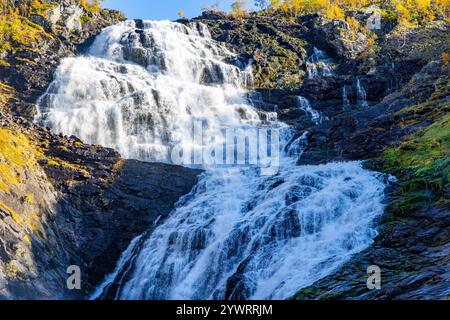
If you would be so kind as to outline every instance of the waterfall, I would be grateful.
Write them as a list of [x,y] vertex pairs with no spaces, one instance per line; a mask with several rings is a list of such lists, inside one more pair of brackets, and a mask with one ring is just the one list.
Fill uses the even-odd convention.
[[124,299],[283,299],[292,296],[297,290],[312,283],[333,271],[355,253],[367,247],[375,235],[372,222],[382,211],[381,201],[383,185],[373,174],[362,169],[358,163],[342,163],[321,166],[297,167],[293,164],[286,165],[278,175],[269,178],[259,176],[254,172],[240,172],[231,174],[227,171],[207,173],[188,197],[177,207],[169,218],[149,236],[134,262],[134,268],[130,274],[130,280],[122,285],[116,297]]
[[[167,21],[158,22],[146,21],[143,29],[138,29],[133,21],[106,28],[96,39],[86,56],[65,59],[55,74],[55,79],[38,103],[39,111],[36,121],[52,127],[55,131],[76,135],[88,142],[114,147],[127,157],[150,161],[170,161],[170,147],[178,143],[198,148],[192,140],[192,122],[200,118],[205,126],[204,137],[218,134],[225,128],[269,128],[280,131],[280,154],[278,170],[270,175],[262,175],[259,167],[245,166],[206,167],[193,191],[179,200],[171,214],[153,230],[134,240],[122,256],[114,273],[109,275],[92,297],[101,298],[106,290],[113,290],[113,298],[125,299],[285,299],[304,287],[333,272],[354,255],[369,246],[376,234],[375,221],[383,212],[384,183],[381,174],[365,170],[359,162],[333,163],[315,166],[296,166],[297,161],[306,146],[307,133],[298,136],[293,128],[277,121],[274,114],[265,114],[250,105],[244,87],[251,70],[228,63],[236,57],[222,45],[212,40],[205,26],[196,23],[190,27]],[[318,115],[299,98],[313,118]],[[278,153],[274,144],[269,153]]]
[[313,109],[309,101],[309,100],[302,96],[298,96],[297,98],[298,100],[298,104],[301,110],[310,115],[311,119],[312,122],[317,125],[321,123],[322,123],[323,120],[327,120],[327,118],[321,115],[317,110]]
[[206,120],[207,136],[217,136],[223,124],[235,125],[260,121],[257,112],[247,104],[242,86],[248,81],[251,66],[242,72],[238,67],[224,62],[234,58],[233,54],[223,46],[211,40],[205,26],[191,28],[167,21],[145,23],[145,30],[136,29],[135,23],[131,21],[107,28],[96,39],[86,56],[64,59],[55,74],[55,79],[38,102],[38,113],[36,121],[58,132],[76,136],[87,142],[113,148],[121,152],[124,157],[152,161],[170,162],[170,149],[177,143],[194,146],[190,138],[193,120]]
[[318,49],[315,46],[313,49],[313,54],[306,60],[307,74],[309,79],[316,79],[324,76],[328,77],[333,75],[333,60],[328,57],[325,52]]
[[367,100],[367,96],[366,91],[359,78],[357,78],[356,83],[357,94],[358,102],[358,106],[361,108],[366,108],[369,106]]
[[290,157],[301,157],[307,145],[307,138],[309,133],[310,132],[306,131],[304,133],[297,138],[293,140],[292,141],[292,142],[287,144],[286,149],[287,155]]

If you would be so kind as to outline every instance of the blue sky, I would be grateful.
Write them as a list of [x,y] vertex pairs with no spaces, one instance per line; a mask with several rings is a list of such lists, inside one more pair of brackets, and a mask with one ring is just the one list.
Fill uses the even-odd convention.
[[[202,5],[211,5],[217,2],[216,0],[107,0],[103,2],[102,6],[106,8],[117,9],[125,13],[128,19],[132,19],[136,18],[158,20],[166,19],[173,20],[178,18],[178,11],[183,11],[186,17],[193,17],[198,16],[201,12]],[[230,5],[234,0],[219,0],[221,10],[230,11]],[[253,0],[248,0],[248,4],[253,4]]]

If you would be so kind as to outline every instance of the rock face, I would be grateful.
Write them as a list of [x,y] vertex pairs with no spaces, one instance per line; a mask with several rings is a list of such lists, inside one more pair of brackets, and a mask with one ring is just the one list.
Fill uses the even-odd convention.
[[[347,22],[326,19],[318,15],[307,15],[294,19],[263,13],[255,13],[242,18],[209,11],[196,19],[179,21],[185,23],[202,22],[209,27],[212,37],[227,44],[237,55],[235,63],[244,68],[251,61],[255,76],[256,90],[249,94],[249,100],[263,110],[277,112],[280,119],[298,128],[300,134],[308,129],[308,146],[298,163],[304,165],[346,160],[368,160],[367,167],[397,175],[398,179],[387,193],[388,210],[380,223],[379,234],[372,247],[359,254],[335,272],[295,295],[295,299],[448,299],[450,286],[449,249],[450,196],[448,150],[449,65],[440,55],[448,49],[449,24],[442,21],[431,24],[428,28],[397,31],[391,21],[383,21],[375,49],[366,34],[353,30]],[[104,27],[123,19],[122,14],[112,11],[90,12],[76,0],[61,0],[46,14],[29,17],[51,35],[36,45],[1,54],[0,58],[10,65],[0,64],[0,105],[6,105],[0,112],[0,299],[67,299],[84,298],[114,266],[120,254],[133,238],[167,216],[180,196],[189,192],[201,172],[180,167],[123,160],[115,150],[84,144],[75,137],[63,137],[31,123],[36,98],[45,90],[60,59],[80,51]],[[70,264],[80,266],[82,273],[82,290],[66,290],[67,268]],[[368,265],[379,265],[382,272],[382,290],[369,291],[366,286]],[[299,96],[307,99],[312,107],[323,116],[323,122],[312,121],[310,114],[299,107]],[[324,58],[330,66],[330,72],[309,75],[311,65]],[[354,12],[353,17],[364,24],[368,18],[366,13]],[[145,57],[139,52],[131,52],[133,61],[140,63]],[[324,54],[316,55],[318,48]]]
[[[28,121],[34,114],[34,102],[51,80],[52,73],[62,58],[75,53],[103,28],[124,18],[120,13],[106,10],[91,13],[76,0],[61,0],[44,16],[31,16],[30,20],[40,25],[52,36],[45,39],[35,48],[25,47],[1,56],[10,66],[0,66],[0,299],[84,299],[114,267],[120,255],[133,238],[147,230],[157,221],[163,221],[180,197],[188,193],[195,184],[200,171],[175,166],[122,159],[118,153],[111,149],[84,144],[77,138],[57,135]],[[81,271],[81,290],[69,290],[66,281],[68,277],[67,267],[77,265]]]
[[[239,55],[237,63],[242,66],[251,63],[255,77],[256,86],[266,88],[282,88],[293,89],[300,84],[304,75],[304,67],[306,56],[306,51],[303,47],[305,43],[297,36],[298,32],[296,25],[278,20],[274,20],[269,17],[254,15],[248,18],[240,18],[217,12],[205,12],[201,17],[192,20],[196,22],[201,22],[207,25],[214,39],[228,44]],[[180,20],[184,23],[191,22],[188,20]]]
[[[407,82],[398,90],[386,95],[384,99],[367,110],[354,110],[350,112],[335,114],[329,121],[311,129],[309,137],[309,144],[304,156],[300,159],[298,163],[323,163],[331,161],[354,160],[363,160],[375,158],[388,146],[397,145],[403,137],[421,128],[429,126],[431,119],[423,114],[417,114],[412,110],[408,112],[399,112],[403,109],[426,102],[434,94],[444,95],[434,103],[437,105],[448,103],[448,90],[445,86],[439,90],[439,83],[444,83],[448,77],[448,67],[443,66],[439,61],[432,61],[423,67]],[[366,79],[370,86],[370,79]],[[404,125],[409,121],[411,125]]]
[[[432,22],[427,29],[395,29],[395,22],[382,20],[380,28],[375,30],[378,37],[375,48],[366,34],[353,31],[347,22],[326,19],[318,15],[307,15],[287,21],[286,17],[260,13],[238,18],[216,13],[205,13],[198,20],[210,26],[212,35],[216,40],[225,42],[242,60],[253,59],[255,70],[274,69],[277,76],[256,78],[257,93],[250,94],[249,99],[258,107],[266,111],[276,111],[280,119],[298,128],[300,133],[308,130],[308,145],[298,164],[319,164],[333,161],[368,160],[367,167],[395,175],[399,178],[386,193],[387,210],[379,228],[380,233],[372,247],[359,254],[333,274],[300,291],[294,298],[299,299],[444,299],[450,295],[449,258],[450,188],[448,163],[450,143],[448,118],[450,98],[449,85],[450,64],[440,58],[448,49],[449,24],[443,21]],[[308,76],[308,64],[313,62],[314,47],[323,51],[331,60],[332,72],[312,77]],[[288,70],[272,56],[278,46],[285,48],[291,36],[301,46],[289,49],[299,62],[293,70]],[[367,269],[371,265],[380,266],[382,273],[382,289],[371,291],[366,287]],[[300,108],[298,95],[306,98],[310,104],[325,120],[318,123],[311,120],[311,115]],[[369,17],[364,11],[347,13],[364,25]],[[283,80],[283,75],[291,72],[302,75],[293,82]],[[263,42],[260,38],[265,35],[272,40]]]
[[[145,163],[132,160],[123,160],[117,152],[97,146],[84,145],[75,138],[57,136],[48,130],[36,126],[23,119],[13,119],[9,115],[2,113],[1,128],[1,163],[7,163],[9,172],[17,176],[17,180],[9,179],[2,174],[0,196],[0,298],[15,299],[59,299],[84,298],[102,279],[106,274],[112,271],[121,253],[133,238],[145,231],[157,220],[163,221],[179,198],[188,193],[195,184],[199,171],[170,165]],[[82,271],[82,290],[68,291],[66,284],[66,268],[72,265],[78,265]]]
[[[44,37],[41,41],[19,48],[15,53],[9,52],[2,58],[8,65],[0,64],[0,82],[6,83],[15,89],[15,97],[9,102],[8,107],[13,113],[30,119],[36,114],[34,104],[52,80],[53,72],[59,64],[61,59],[73,55],[79,51],[104,28],[125,19],[123,14],[113,10],[103,10],[90,12],[82,6],[79,0],[60,0],[52,1],[54,7],[43,15],[31,15],[30,21],[37,24],[43,28],[48,36]],[[16,0],[14,5],[19,6],[30,1],[26,0]]]

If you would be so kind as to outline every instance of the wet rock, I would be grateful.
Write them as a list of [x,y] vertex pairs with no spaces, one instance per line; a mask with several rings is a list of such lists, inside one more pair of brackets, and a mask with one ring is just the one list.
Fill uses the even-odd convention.
[[[313,285],[300,291],[294,298],[299,299],[445,299],[450,293],[450,279],[448,270],[450,266],[449,251],[449,236],[439,242],[434,242],[434,236],[448,229],[450,224],[450,210],[447,205],[420,210],[411,214],[407,219],[391,221],[383,226],[373,245],[343,266],[333,274],[320,280]],[[381,269],[381,290],[369,290],[366,284],[368,277],[366,270],[369,265],[378,265]],[[420,217],[424,214],[431,218],[425,220]],[[423,231],[417,234],[415,230]]]
[[[61,59],[72,55],[82,49],[104,28],[123,20],[124,16],[120,12],[112,10],[102,10],[96,13],[90,13],[81,7],[78,0],[60,0],[52,1],[58,5],[48,12],[47,16],[32,15],[30,20],[44,28],[52,37],[45,37],[36,47],[31,49],[27,47],[19,48],[14,54],[10,53],[4,58],[11,66],[0,66],[0,81],[15,88],[15,98],[9,102],[9,108],[14,114],[24,116],[31,120],[36,113],[34,104],[37,99],[44,91],[51,80],[54,71],[57,67]],[[81,25],[80,21],[82,16],[86,16],[90,19]],[[17,56],[23,60],[16,60]]]
[[301,83],[304,73],[304,68],[306,57],[306,52],[303,41],[293,35],[299,26],[281,21],[274,22],[270,17],[253,15],[251,19],[246,19],[242,20],[227,14],[215,12],[206,12],[199,17],[192,20],[187,20],[183,23],[198,22],[203,23],[207,25],[213,38],[224,43],[235,52],[238,53],[241,59],[247,62],[251,61],[255,76],[256,87],[267,88],[283,88],[292,90]]
[[[113,270],[120,255],[133,238],[151,228],[156,221],[163,222],[178,199],[189,192],[194,185],[201,171],[162,164],[154,164],[122,159],[115,150],[84,144],[74,137],[69,138],[52,133],[22,119],[18,127],[11,115],[0,111],[4,123],[0,129],[11,130],[27,137],[26,146],[41,146],[40,149],[31,149],[26,152],[36,152],[37,163],[25,172],[27,179],[18,187],[11,185],[13,192],[7,193],[0,189],[0,278],[8,280],[0,284],[0,298],[17,299],[63,299],[84,298],[102,280],[105,275]],[[78,265],[82,271],[82,291],[69,291],[65,286],[66,270],[69,265]]]

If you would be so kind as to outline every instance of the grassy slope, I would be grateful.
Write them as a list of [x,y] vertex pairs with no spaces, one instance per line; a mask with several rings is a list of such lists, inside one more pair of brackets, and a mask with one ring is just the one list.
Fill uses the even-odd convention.
[[[435,93],[425,102],[399,111],[396,115],[400,124],[410,126],[421,120],[428,119],[432,124],[404,138],[399,146],[387,148],[382,155],[378,158],[376,167],[384,172],[394,174],[400,178],[399,187],[395,194],[395,200],[390,208],[395,213],[402,215],[419,208],[437,204],[450,204],[449,189],[450,191],[450,102],[448,98],[450,91],[450,83],[447,75],[440,78],[437,84]],[[448,65],[443,67],[448,69]]]

